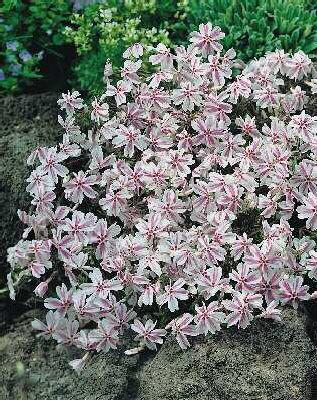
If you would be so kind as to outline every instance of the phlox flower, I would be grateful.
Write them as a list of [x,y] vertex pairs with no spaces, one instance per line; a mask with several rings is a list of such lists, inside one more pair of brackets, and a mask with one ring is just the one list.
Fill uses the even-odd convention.
[[61,287],[57,287],[56,289],[56,293],[58,297],[59,298],[53,298],[53,297],[45,299],[45,304],[44,302],[45,307],[52,310],[56,310],[61,316],[65,316],[67,311],[71,305],[73,301],[72,298],[72,289],[68,290],[67,289],[66,285],[63,283]]
[[225,320],[228,326],[231,326],[236,324],[243,329],[247,327],[254,318],[252,312],[253,308],[262,308],[262,296],[259,294],[247,294],[239,292],[234,292],[232,300],[223,300],[222,303],[225,308],[230,311]]
[[195,305],[195,309],[196,313],[194,319],[195,324],[196,322],[196,327],[197,333],[207,335],[208,332],[214,333],[221,329],[221,323],[223,323],[225,318],[225,313],[219,311],[220,307],[218,302],[214,301],[214,302],[209,303],[207,307],[204,302],[202,306]]
[[128,127],[128,128],[122,125],[116,132],[116,135],[112,141],[113,145],[116,147],[124,147],[124,155],[127,157],[132,157],[135,151],[135,147],[140,150],[145,150],[148,145],[148,139],[132,126]]
[[[312,112],[316,102],[316,72],[310,58],[301,51],[291,54],[277,50],[245,64],[235,58],[234,48],[223,53],[221,41],[224,35],[220,28],[207,23],[191,34],[189,47],[181,46],[172,49],[161,43],[151,47],[136,43],[123,52],[124,66],[116,72],[107,60],[104,71],[105,93],[93,99],[88,108],[77,91],[64,93],[58,103],[63,112],[58,118],[58,125],[65,131],[54,147],[41,146],[32,151],[26,162],[33,170],[27,178],[26,189],[30,197],[30,210],[18,210],[19,219],[25,226],[21,240],[7,252],[11,270],[7,277],[10,299],[19,296],[19,284],[29,280],[35,295],[42,297],[47,310],[46,323],[37,320],[32,324],[46,338],[52,338],[62,345],[76,346],[86,354],[70,363],[78,372],[86,365],[90,352],[114,350],[131,330],[137,333],[138,347],[125,351],[130,356],[148,348],[156,350],[170,329],[182,349],[189,347],[189,336],[206,335],[231,326],[244,329],[255,319],[263,318],[281,321],[283,306],[297,307],[300,301],[317,299],[314,282],[317,278],[317,255],[313,232],[317,229],[317,118]],[[90,121],[90,126],[81,127],[80,121]]]
[[146,321],[145,325],[141,324],[143,323],[136,318],[130,328],[138,334],[135,340],[141,341],[141,344],[152,350],[157,350],[157,344],[163,344],[163,339],[162,337],[166,335],[166,329],[155,329],[156,323],[151,320]]
[[84,196],[89,197],[87,198],[94,199],[97,195],[97,191],[93,190],[91,186],[97,183],[97,175],[89,175],[82,171],[77,172],[79,173],[74,173],[74,178],[65,184],[65,196],[70,199],[75,203],[80,203],[84,200]]
[[91,332],[91,338],[96,344],[96,349],[98,352],[102,350],[103,352],[107,352],[111,349],[116,349],[119,342],[118,331],[112,326],[108,322],[105,317],[98,322],[98,329],[96,329]]
[[39,336],[43,336],[45,339],[49,339],[54,332],[58,329],[61,321],[60,316],[57,312],[49,311],[46,316],[46,324],[37,319],[35,319],[32,323],[32,328],[40,331]]
[[178,300],[184,300],[188,299],[188,294],[187,290],[182,287],[186,284],[184,280],[180,278],[172,285],[172,284],[165,286],[165,292],[162,294],[157,295],[156,299],[158,304],[161,305],[167,303],[168,307],[171,312],[178,310]]
[[131,84],[124,80],[122,80],[118,82],[116,87],[112,85],[108,84],[107,89],[106,93],[105,91],[105,96],[109,96],[110,97],[114,96],[117,106],[126,103],[126,93],[129,93],[131,90]]
[[225,35],[218,26],[214,27],[209,21],[207,24],[199,24],[199,32],[194,31],[191,35],[190,40],[194,45],[196,47],[201,51],[202,55],[206,57],[208,55],[214,52],[219,52],[222,50],[222,46],[219,42]]
[[186,83],[181,83],[181,88],[179,89],[175,89],[173,92],[173,100],[174,104],[178,105],[181,104],[184,111],[192,111],[194,110],[194,106],[200,106],[202,98],[202,93],[198,85],[193,84],[190,82]]
[[311,297],[308,293],[308,286],[303,284],[303,277],[299,276],[293,276],[283,279],[280,283],[280,299],[282,304],[291,303],[295,309],[298,307],[298,301],[302,300],[307,300]]
[[69,115],[73,115],[77,109],[79,110],[83,108],[84,106],[83,101],[80,96],[80,93],[77,91],[70,93],[69,90],[67,94],[62,94],[62,99],[59,99],[57,102],[61,109],[65,109],[66,113]]
[[194,325],[191,325],[191,321],[192,322],[194,318],[191,314],[187,313],[182,316],[178,318],[171,321],[165,328],[166,329],[170,329],[172,330],[172,334],[176,336],[176,339],[180,347],[184,350],[189,347],[190,347],[190,344],[187,338],[187,336],[197,336],[197,331]]
[[98,296],[103,299],[107,299],[111,292],[112,291],[120,291],[123,287],[118,279],[113,279],[109,280],[104,278],[101,271],[95,267],[92,272],[88,275],[91,281],[90,283],[83,283],[80,288],[88,295]]
[[109,107],[107,103],[101,103],[95,98],[92,103],[92,107],[91,118],[92,121],[99,123],[102,121],[106,121],[108,119],[109,115]]
[[317,195],[316,195],[311,192],[309,192],[307,196],[303,200],[303,205],[297,207],[298,217],[300,219],[306,219],[306,227],[315,230],[317,229]]

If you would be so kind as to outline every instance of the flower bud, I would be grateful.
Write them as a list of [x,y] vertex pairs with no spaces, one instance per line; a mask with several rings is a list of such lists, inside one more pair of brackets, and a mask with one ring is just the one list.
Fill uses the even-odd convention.
[[48,289],[48,282],[46,281],[42,282],[34,289],[34,292],[37,296],[42,297],[44,296]]

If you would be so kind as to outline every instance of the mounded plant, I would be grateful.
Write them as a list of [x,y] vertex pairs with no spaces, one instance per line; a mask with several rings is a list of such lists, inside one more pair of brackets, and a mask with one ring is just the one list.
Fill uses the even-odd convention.
[[190,35],[190,45],[176,47],[173,51],[160,42],[155,48],[136,43],[124,52],[125,61],[119,78],[112,79],[112,65],[106,64],[104,79],[106,91],[86,106],[78,91],[64,93],[58,103],[65,114],[57,119],[65,131],[60,143],[52,147],[41,147],[34,150],[27,161],[34,168],[27,180],[31,203],[30,211],[19,211],[20,220],[26,225],[23,237],[8,253],[11,270],[8,279],[11,298],[24,282],[34,285],[34,293],[43,299],[47,311],[46,322],[35,320],[32,325],[43,336],[68,346],[74,345],[86,351],[82,358],[71,361],[71,365],[78,370],[83,367],[92,352],[116,349],[127,331],[134,333],[137,345],[126,354],[134,354],[147,348],[155,350],[170,331],[184,350],[190,345],[192,336],[213,334],[222,328],[233,326],[244,329],[256,318],[282,319],[282,306],[298,307],[299,302],[316,298],[317,256],[315,240],[317,225],[317,117],[313,115],[317,89],[316,71],[310,58],[302,50],[291,55],[278,50],[244,66],[235,61],[235,50],[222,51],[223,31],[207,22]]

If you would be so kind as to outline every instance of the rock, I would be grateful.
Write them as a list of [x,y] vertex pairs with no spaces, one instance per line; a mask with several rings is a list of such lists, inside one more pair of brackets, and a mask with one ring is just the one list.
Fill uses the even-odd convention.
[[306,319],[305,315],[299,315],[293,310],[285,310],[285,318],[281,324],[270,321],[257,321],[248,329],[244,331],[230,330],[221,332],[207,339],[194,341],[193,347],[185,351],[180,350],[172,339],[167,340],[153,360],[145,365],[139,377],[140,381],[138,400],[183,400],[187,399],[212,400],[316,400],[314,384],[314,377],[317,365],[316,350],[306,332]]
[[21,237],[22,225],[19,221],[16,213],[18,208],[28,208],[31,199],[25,192],[26,183],[25,182],[29,172],[26,164],[26,160],[31,151],[39,145],[52,144],[57,143],[58,138],[61,134],[57,120],[57,95],[49,93],[50,94],[28,95],[23,95],[15,97],[8,97],[0,98],[0,288],[4,283],[7,270],[6,259],[6,254],[7,248],[15,244]]
[[284,322],[280,324],[269,321],[257,321],[249,329],[242,331],[231,329],[203,339],[195,339],[191,348],[185,351],[180,350],[173,337],[169,337],[157,354],[149,351],[137,356],[125,356],[121,350],[96,355],[82,372],[78,376],[68,365],[69,361],[78,357],[78,350],[57,346],[54,341],[37,338],[31,328],[30,323],[34,317],[42,318],[43,312],[32,311],[25,314],[11,327],[10,331],[0,336],[0,400],[22,399],[33,400],[37,399],[54,400],[205,400],[317,400],[316,378],[317,364],[316,349],[306,332],[307,318],[290,309],[286,310]]
[[78,376],[67,363],[78,356],[75,350],[71,350],[65,347],[56,347],[56,341],[47,341],[42,338],[36,338],[29,323],[40,314],[33,311],[24,315],[22,320],[15,324],[14,329],[0,337],[0,400],[7,400],[17,399],[38,400],[124,400],[128,392],[129,376],[130,370],[136,366],[137,358],[128,357],[118,351],[94,356],[90,363]]

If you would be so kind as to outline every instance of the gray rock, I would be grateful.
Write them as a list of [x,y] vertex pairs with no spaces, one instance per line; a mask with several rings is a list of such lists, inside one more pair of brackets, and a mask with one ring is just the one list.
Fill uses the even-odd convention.
[[214,336],[193,340],[191,348],[185,351],[180,350],[174,339],[169,337],[158,353],[146,352],[141,355],[126,357],[121,350],[94,356],[86,368],[78,375],[69,367],[68,362],[79,356],[76,350],[56,346],[55,342],[36,337],[30,326],[31,319],[44,313],[33,311],[23,315],[12,327],[10,331],[0,336],[0,400],[22,399],[33,400],[37,399],[54,400],[205,400],[316,400],[317,396],[314,392],[317,361],[316,349],[306,332],[307,317],[292,310],[286,310],[284,322],[280,324],[269,321],[258,321],[251,327],[244,331],[231,330],[221,332]]
[[48,93],[50,94],[28,95],[23,95],[15,97],[8,97],[0,98],[0,289],[5,283],[5,276],[7,272],[6,255],[7,248],[15,244],[21,237],[22,225],[19,220],[16,213],[18,208],[28,208],[31,199],[25,191],[26,184],[25,180],[29,173],[26,160],[31,151],[39,145],[55,144],[61,135],[61,131],[57,122],[57,95]]
[[246,331],[228,330],[202,340],[196,340],[191,348],[185,351],[180,350],[173,340],[168,340],[151,362],[147,363],[140,374],[140,384],[138,400],[183,400],[187,399],[216,400],[316,400],[312,393],[314,389],[312,383],[317,364],[316,349],[306,333],[306,317],[291,310],[286,310],[284,321],[280,324],[269,321],[257,321]]
[[22,399],[29,400],[116,400],[123,400],[128,392],[130,370],[135,367],[138,358],[128,358],[120,351],[95,355],[86,369],[82,371],[80,375],[76,374],[68,364],[70,360],[79,356],[75,350],[64,347],[58,347],[54,341],[46,341],[42,338],[36,338],[30,324],[34,317],[43,317],[43,313],[37,313],[32,311],[24,315],[21,320],[16,323],[13,330],[0,337],[0,400]]

